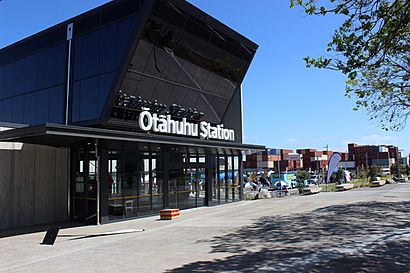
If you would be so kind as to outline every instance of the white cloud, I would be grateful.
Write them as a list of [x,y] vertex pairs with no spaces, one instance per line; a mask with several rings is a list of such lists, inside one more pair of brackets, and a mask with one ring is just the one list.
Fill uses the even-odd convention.
[[295,143],[299,142],[297,139],[293,138],[288,138],[287,141],[289,143]]
[[382,136],[377,134],[371,134],[373,135],[362,136],[361,139],[362,142],[366,142],[368,144],[391,144],[386,142],[389,142],[397,140],[397,137],[385,135],[386,136]]
[[383,144],[388,145],[392,144],[393,145],[399,140],[401,140],[394,136],[384,135],[384,136],[376,134],[373,134],[369,135],[363,136],[357,139],[348,139],[341,142],[342,144],[347,146],[348,144],[353,143],[361,145],[378,145]]

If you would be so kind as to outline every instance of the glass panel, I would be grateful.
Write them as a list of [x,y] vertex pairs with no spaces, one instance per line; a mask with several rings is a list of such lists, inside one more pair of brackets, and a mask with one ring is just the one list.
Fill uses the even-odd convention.
[[226,178],[225,169],[225,157],[218,157],[219,169],[219,174],[218,172],[219,177],[218,178],[219,190],[220,202],[223,203],[227,201],[228,195],[227,197],[228,187],[227,189],[225,178]]
[[180,186],[180,185],[184,185],[185,180],[184,179],[184,175],[183,170],[170,170],[169,173],[169,207],[172,208],[179,208],[178,199],[178,190]]
[[16,123],[21,123],[21,125],[24,121],[24,96],[17,96],[19,97],[15,97],[11,100],[13,100],[13,112],[12,121]]
[[197,202],[197,206],[205,206],[206,204],[205,194],[206,188],[206,184],[205,173],[206,169],[204,168],[198,168],[197,171],[198,181],[197,198],[198,198]]
[[[206,188],[206,177],[205,172],[206,174],[206,169],[201,167],[197,169],[198,185],[198,197],[197,206],[205,206],[206,204],[205,194]],[[198,163],[204,163],[206,162],[205,155],[200,155],[202,154],[198,155]]]
[[12,113],[13,105],[13,99],[5,99],[7,100],[3,100],[2,108],[0,109],[2,116],[2,121],[7,122],[12,122],[12,117],[13,111]]
[[[66,47],[65,43],[60,43],[29,56],[17,60],[7,65],[1,66],[0,79],[0,98],[10,98],[13,104],[9,114],[11,118],[3,117],[3,121],[22,123],[31,125],[49,122],[44,113],[51,111],[63,113],[64,102],[48,104],[49,98],[45,99],[44,103],[39,101],[37,94],[39,92],[47,92],[50,87],[61,85],[64,83],[66,56]],[[51,122],[60,123],[63,117],[58,117],[58,119],[51,120]],[[35,117],[39,111],[39,118]]]
[[98,95],[98,100],[94,102],[97,104],[97,117],[102,111],[112,86],[115,74],[116,73],[109,73],[111,74],[106,74],[100,77],[99,76]]
[[[218,33],[210,26],[195,18],[185,18],[183,14],[175,11],[175,7],[170,7],[164,3],[158,3],[152,14],[158,14],[159,18],[154,16],[150,18],[146,24],[143,36],[139,42],[125,79],[121,87],[122,94],[136,97],[140,96],[144,100],[150,100],[157,99],[159,103],[168,105],[179,104],[186,108],[195,108],[205,114],[206,119],[212,123],[220,123],[224,113],[247,64],[239,58],[230,54],[230,50],[233,46],[232,41]],[[184,29],[180,28],[172,18],[184,21]],[[219,43],[210,44],[209,41],[212,34]],[[163,16],[165,10],[169,11],[168,16]]]
[[5,82],[6,80],[4,76],[4,70],[3,66],[0,65],[0,100],[4,98],[5,98],[4,89],[5,91]]
[[9,63],[11,64],[4,65],[2,70],[3,78],[3,86],[1,91],[0,89],[1,94],[3,98],[8,98],[14,96],[14,66],[15,64],[13,63]]
[[228,197],[228,202],[232,202],[234,198],[234,194],[233,175],[233,166],[232,161],[233,163],[232,156],[227,156],[227,168],[228,166],[227,173],[227,184],[228,192],[227,199]]
[[81,148],[78,151],[77,158],[73,158],[74,167],[74,171],[72,185],[72,189],[73,219],[77,221],[83,221],[89,223],[96,223],[97,201],[97,185],[96,181],[98,169],[96,165],[95,152],[93,151],[87,151],[87,149]]
[[[38,67],[37,71],[38,83],[38,88],[43,88],[50,87],[54,85],[62,84],[64,82],[66,67],[65,65],[66,61],[66,47],[65,42],[42,51],[38,53]],[[32,90],[36,88],[28,88]]]
[[26,58],[23,58],[15,62],[15,68],[14,87],[14,95],[20,95],[25,93],[25,74],[24,72],[26,64]]
[[143,215],[150,214],[151,212],[151,191],[150,186],[151,170],[149,154],[144,154],[140,159],[140,176],[139,183],[140,181],[139,190],[140,190],[139,195],[139,215]]
[[198,197],[200,193],[199,179],[200,179],[197,167],[197,155],[191,156],[184,154],[172,154],[171,157],[171,162],[174,169],[171,169],[169,173],[169,181],[170,191],[169,195],[170,205],[171,208],[176,208],[183,209],[192,208],[203,204],[198,204]]
[[118,54],[112,54],[113,52],[117,53],[117,46],[118,42],[117,37],[117,24],[115,24],[101,29],[101,34],[100,38],[101,40],[99,45],[101,48],[101,53],[99,57],[100,65],[100,71],[104,73],[111,71],[115,69],[117,65],[119,57]]
[[43,124],[47,122],[48,121],[49,113],[49,106],[50,106],[49,102],[50,98],[49,89],[44,89],[46,90],[42,90],[35,93],[36,95],[35,103],[36,107],[35,124]]
[[124,178],[123,188],[124,198],[124,202],[125,216],[126,218],[130,217],[134,217],[138,216],[138,210],[140,183],[138,175],[138,153],[125,153],[123,158]]
[[103,107],[107,99],[107,95],[111,89],[115,73],[125,53],[133,32],[137,17],[133,16],[129,18],[76,37],[74,50],[73,75],[74,79],[72,113],[72,119],[74,122],[99,118]]
[[35,124],[36,108],[36,93],[32,93],[24,96],[24,123],[27,124]]
[[234,172],[234,180],[233,178],[234,184],[234,196],[235,200],[241,200],[240,195],[241,194],[240,185],[241,178],[239,172],[239,158],[238,156],[234,156],[233,158],[233,162],[234,168],[233,166]]
[[151,160],[152,185],[152,212],[159,212],[163,207],[163,180],[159,162],[162,160],[158,160],[158,156],[156,154],[152,154],[153,158]]
[[99,66],[99,54],[100,50],[99,37],[99,31],[93,31],[83,35],[77,36],[74,42],[75,46],[74,51],[74,78],[75,80],[91,76],[98,74]]
[[98,170],[97,166],[97,162],[95,159],[95,152],[91,151],[89,154],[90,159],[89,162],[87,186],[86,199],[87,214],[85,220],[88,221],[93,219],[96,220],[97,195],[97,174]]
[[220,185],[219,180],[220,182],[219,175],[219,168],[218,159],[219,159],[216,155],[214,158],[214,166],[212,182],[212,203],[214,204],[219,203],[220,199]]
[[195,168],[188,168],[184,170],[185,172],[185,177],[184,184],[179,186],[178,195],[178,199],[179,205],[181,209],[188,208],[192,208],[197,206],[198,181],[197,178],[198,178],[197,171]]
[[98,117],[97,100],[98,102],[98,78],[92,78],[85,80],[81,81],[80,93],[80,97],[79,110],[80,108],[79,116],[80,120],[94,119]]
[[110,151],[109,153],[108,172],[109,170],[108,181],[108,189],[109,195],[108,193],[109,216],[109,220],[122,219],[124,215],[124,210],[123,187],[123,179],[121,165],[122,162],[120,153],[114,151]]
[[32,90],[34,90],[38,88],[38,78],[37,74],[38,66],[38,54],[33,54],[27,58],[25,70],[26,78],[25,84],[25,88],[24,89],[28,92]]
[[[50,103],[48,107],[49,109],[49,115],[48,122],[59,124],[63,123],[63,122],[65,115],[65,97],[64,86],[60,86],[49,89],[50,96],[49,101]],[[44,104],[47,103],[47,99],[44,103]]]
[[84,162],[83,160],[79,160],[76,167],[76,171],[74,181],[73,203],[74,212],[73,210],[74,219],[77,220],[81,220],[84,216],[83,208],[84,206],[85,200],[84,202],[85,194],[84,173]]
[[79,81],[73,83],[72,102],[72,107],[71,105],[72,111],[72,121],[75,122],[80,120],[80,105],[81,85],[81,81]]

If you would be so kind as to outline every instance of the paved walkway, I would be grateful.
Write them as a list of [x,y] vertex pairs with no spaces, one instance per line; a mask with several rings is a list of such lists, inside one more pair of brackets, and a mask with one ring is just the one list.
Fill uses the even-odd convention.
[[[379,188],[367,188],[335,193],[322,193],[312,196],[301,196],[243,202],[208,208],[201,208],[183,211],[180,219],[171,221],[158,221],[158,216],[100,226],[90,226],[70,228],[61,230],[54,246],[40,245],[44,232],[9,237],[0,239],[0,272],[281,272],[349,272],[353,271],[376,272],[410,272],[410,183],[389,185]],[[130,232],[136,229],[146,229],[141,232]]]

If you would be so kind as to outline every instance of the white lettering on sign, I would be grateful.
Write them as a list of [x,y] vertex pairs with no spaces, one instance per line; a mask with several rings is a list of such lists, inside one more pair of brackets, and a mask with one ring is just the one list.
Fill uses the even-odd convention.
[[155,113],[153,114],[148,111],[142,111],[139,116],[139,127],[144,131],[151,131],[159,133],[163,133],[188,136],[197,137],[199,136],[202,139],[213,139],[231,141],[235,141],[235,134],[234,130],[230,129],[226,129],[223,124],[221,124],[214,126],[209,123],[203,120],[199,125],[194,123],[188,122],[186,118],[184,118],[181,120],[173,120],[170,115],[159,115]]

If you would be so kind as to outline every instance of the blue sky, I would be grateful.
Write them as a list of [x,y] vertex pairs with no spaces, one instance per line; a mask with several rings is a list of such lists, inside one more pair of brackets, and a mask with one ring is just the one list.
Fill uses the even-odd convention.
[[[330,150],[347,151],[347,142],[353,142],[364,144],[394,144],[410,153],[410,126],[399,132],[385,132],[374,122],[369,121],[366,111],[353,112],[354,100],[344,97],[344,76],[337,72],[305,68],[303,56],[318,56],[325,52],[326,45],[330,40],[334,29],[342,21],[342,17],[309,17],[304,15],[300,9],[290,9],[288,0],[275,1],[271,0],[188,0],[193,4],[260,45],[259,49],[245,79],[243,86],[245,142],[279,148],[311,148],[322,149],[328,143]],[[36,0],[2,0],[0,4],[0,48],[109,1],[95,0]]]

